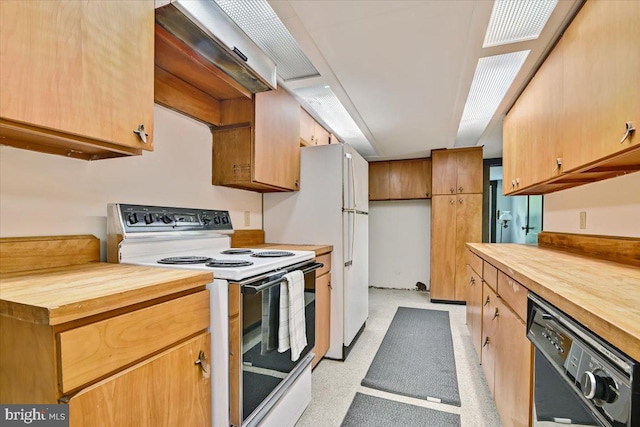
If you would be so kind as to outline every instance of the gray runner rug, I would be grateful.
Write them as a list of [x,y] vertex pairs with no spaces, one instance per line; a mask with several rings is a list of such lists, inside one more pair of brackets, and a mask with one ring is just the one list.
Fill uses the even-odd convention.
[[446,427],[461,426],[459,415],[422,407],[363,394],[357,392],[341,425],[343,427],[387,427],[391,426],[414,427]]
[[363,386],[401,395],[460,406],[460,401],[449,317],[449,313],[445,311],[399,307],[365,377],[361,382]]

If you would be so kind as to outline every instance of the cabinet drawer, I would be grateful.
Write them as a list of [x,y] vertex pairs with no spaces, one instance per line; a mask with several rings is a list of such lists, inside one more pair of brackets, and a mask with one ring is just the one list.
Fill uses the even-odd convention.
[[327,273],[331,270],[331,253],[327,253],[316,258],[316,262],[322,263],[323,267],[316,270],[316,277],[319,277]]
[[483,261],[483,272],[482,276],[484,281],[495,291],[497,292],[498,280],[497,276],[498,272],[497,268],[485,261]]
[[66,393],[93,380],[100,378],[140,359],[206,329],[209,325],[210,306],[209,291],[205,290],[197,293],[111,318],[57,334],[59,349],[59,384],[62,392]]
[[518,282],[505,274],[501,270],[498,273],[498,293],[508,306],[510,306],[513,310],[520,318],[522,320],[526,321],[527,317],[527,294],[528,290]]
[[468,264],[474,271],[477,275],[482,276],[483,272],[483,262],[482,258],[481,258],[472,252],[468,250]]

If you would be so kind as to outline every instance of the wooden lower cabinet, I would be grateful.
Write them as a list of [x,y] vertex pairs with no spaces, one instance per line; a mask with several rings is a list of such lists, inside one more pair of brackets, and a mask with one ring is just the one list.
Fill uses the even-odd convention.
[[532,363],[533,348],[526,336],[526,325],[514,312],[499,299],[496,304],[499,315],[496,319],[497,323],[494,333],[496,343],[494,347],[495,355],[494,390],[494,399],[503,426],[526,427],[530,426],[530,419],[532,396]]
[[[165,296],[162,302],[133,300],[123,308],[94,316],[83,317],[64,323],[49,325],[0,315],[0,378],[0,394],[3,403],[69,403],[70,426],[211,426],[211,397],[210,334],[206,332],[210,317],[210,296],[208,290],[202,289],[186,295],[180,294]],[[98,286],[105,280],[114,283],[121,278],[107,276],[103,279],[93,278],[91,285]]]
[[211,400],[210,365],[201,366],[194,363],[199,357],[200,352],[210,353],[210,333],[202,334],[155,357],[85,389],[74,395],[68,400],[70,426],[76,427],[92,426],[96,427],[125,426],[148,427],[167,426],[189,426],[198,427],[211,425]]
[[440,300],[466,301],[467,277],[467,255],[466,242],[480,242],[482,229],[482,194],[460,194],[458,195],[436,195],[432,197],[431,286],[431,300]]
[[326,273],[316,279],[316,314],[315,325],[316,330],[315,339],[315,350],[314,348],[315,357],[312,363],[312,367],[316,366],[328,351],[330,342],[331,300],[331,273]]
[[471,266],[467,266],[468,276],[467,301],[466,310],[466,322],[471,335],[473,344],[479,357],[480,357],[482,349],[482,288],[483,284],[480,275],[473,270]]
[[[481,304],[478,304],[478,292],[473,285],[469,284],[467,312],[467,323],[474,346],[481,360],[482,369],[495,402],[502,425],[506,427],[527,427],[531,425],[531,418],[533,374],[533,347],[526,335],[526,321],[520,317],[522,304],[526,302],[526,289],[498,269],[497,274],[498,282],[491,284],[483,277],[481,287]],[[479,280],[479,275],[469,266],[469,279]],[[485,261],[484,269],[492,273],[496,269]],[[514,304],[515,309],[508,304]]]

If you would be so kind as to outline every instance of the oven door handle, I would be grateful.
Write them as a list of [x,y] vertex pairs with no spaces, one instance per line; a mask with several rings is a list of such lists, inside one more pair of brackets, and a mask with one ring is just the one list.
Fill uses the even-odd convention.
[[[279,284],[285,281],[284,274],[294,271],[299,271],[296,269],[293,270],[289,271],[286,270],[282,272],[282,275],[275,279],[268,281],[257,286],[253,286],[248,284],[241,285],[241,292],[244,294],[252,295]],[[313,263],[300,270],[304,274],[311,272],[323,267],[325,265],[321,263]]]

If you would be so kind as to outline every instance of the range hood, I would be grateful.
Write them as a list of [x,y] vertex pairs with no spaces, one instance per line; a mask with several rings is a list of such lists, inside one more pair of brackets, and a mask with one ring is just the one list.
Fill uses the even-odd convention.
[[199,55],[220,69],[252,93],[258,93],[277,88],[276,65],[225,13],[213,0],[156,0],[155,7],[155,22]]

